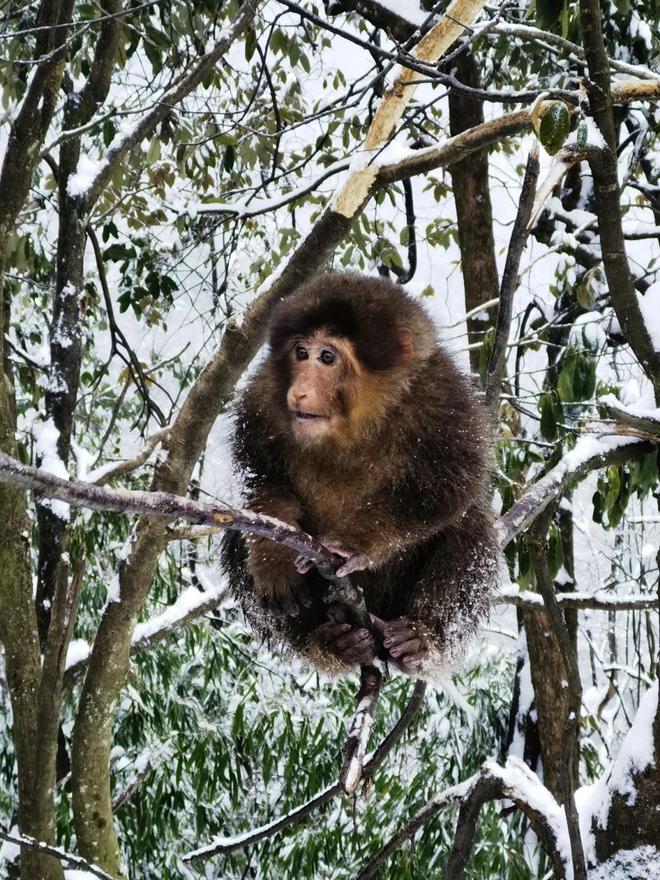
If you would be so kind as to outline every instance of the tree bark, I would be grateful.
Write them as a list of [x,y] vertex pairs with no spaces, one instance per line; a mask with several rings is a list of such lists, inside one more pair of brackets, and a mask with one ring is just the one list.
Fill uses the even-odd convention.
[[[456,208],[466,311],[470,312],[483,303],[498,298],[499,286],[492,221],[492,208],[490,195],[488,155],[485,149],[451,166],[452,189]],[[453,136],[484,122],[483,103],[457,91],[449,91],[450,132]],[[492,305],[482,313],[477,313],[467,319],[468,341],[471,346],[484,342],[486,332],[493,326],[496,309]],[[467,49],[452,62],[456,67],[456,76],[463,83],[475,88],[482,88],[475,56]],[[475,374],[479,373],[480,353],[479,348],[470,348],[469,353],[471,370]]]

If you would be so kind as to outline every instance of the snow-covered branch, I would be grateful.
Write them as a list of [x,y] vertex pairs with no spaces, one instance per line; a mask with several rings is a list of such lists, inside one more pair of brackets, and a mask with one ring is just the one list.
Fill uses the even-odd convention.
[[356,880],[370,880],[393,853],[399,849],[443,809],[454,804],[461,804],[456,836],[445,874],[448,879],[462,877],[462,871],[472,848],[476,821],[481,806],[489,801],[506,799],[512,801],[525,814],[552,862],[555,877],[562,880],[571,876],[570,868],[571,860],[568,836],[563,810],[533,772],[519,759],[509,758],[503,768],[492,760],[486,761],[479,772],[463,782],[444,790],[429,800],[413,817],[359,873]]
[[[656,594],[629,593],[623,594],[601,590],[595,593],[577,592],[556,593],[557,602],[561,607],[566,608],[611,611],[638,610],[658,608],[658,598]],[[511,585],[500,589],[494,599],[494,604],[501,605],[513,605],[518,607],[537,608],[544,608],[544,598],[537,592],[529,590],[519,590],[517,586]]]
[[603,467],[613,462],[632,458],[650,450],[647,444],[629,436],[607,436],[597,437],[586,435],[580,437],[576,445],[557,465],[530,488],[525,493],[497,523],[497,528],[501,546],[504,547],[531,524],[548,505],[566,491],[569,486],[591,470]]
[[103,880],[114,880],[116,879],[97,866],[74,854],[67,852],[61,848],[50,845],[29,836],[9,833],[0,829],[0,839],[24,847],[49,855],[53,856],[65,864]]

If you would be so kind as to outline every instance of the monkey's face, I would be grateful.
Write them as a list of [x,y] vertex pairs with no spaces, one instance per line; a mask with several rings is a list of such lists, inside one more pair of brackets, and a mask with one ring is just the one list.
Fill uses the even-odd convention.
[[309,336],[291,339],[288,350],[289,382],[286,400],[292,431],[295,438],[302,442],[314,442],[341,434],[348,420],[351,394],[355,381],[356,360],[349,342],[320,330]]

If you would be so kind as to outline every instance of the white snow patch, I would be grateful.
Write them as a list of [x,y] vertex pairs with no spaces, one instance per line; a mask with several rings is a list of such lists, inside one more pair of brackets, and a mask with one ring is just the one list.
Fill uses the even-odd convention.
[[605,347],[607,339],[605,331],[602,325],[603,318],[601,314],[594,311],[590,311],[579,316],[573,324],[569,333],[568,344],[581,349],[588,349],[592,351],[600,351]]
[[67,185],[67,192],[70,197],[74,198],[83,195],[87,192],[98,175],[101,168],[105,163],[105,160],[94,160],[84,154],[80,156],[75,173],[70,176]]
[[[54,423],[53,419],[49,418],[36,428],[36,458],[39,463],[38,468],[49,473],[68,481],[69,475],[65,465],[57,451],[57,445],[59,438],[59,432]],[[41,498],[39,503],[50,510],[63,521],[68,522],[70,518],[70,505],[62,501],[46,498]]]
[[591,863],[595,862],[595,843],[592,828],[594,824],[602,828],[606,827],[607,819],[610,809],[613,795],[618,794],[626,797],[629,804],[634,804],[636,793],[634,782],[634,776],[643,772],[654,760],[653,726],[658,700],[658,684],[657,679],[649,688],[642,698],[634,721],[623,742],[609,773],[604,775],[593,784],[580,788],[576,793],[576,803],[580,819],[581,835],[587,860]]
[[660,353],[660,281],[650,287],[646,292],[644,296],[637,294],[637,298],[644,322],[652,342],[655,351]]
[[589,872],[589,880],[651,880],[660,876],[660,851],[653,846],[647,845],[628,850],[620,850],[609,859]]

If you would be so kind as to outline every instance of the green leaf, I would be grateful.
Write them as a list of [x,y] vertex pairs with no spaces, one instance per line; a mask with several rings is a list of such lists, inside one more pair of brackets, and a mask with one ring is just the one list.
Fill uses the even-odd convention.
[[[257,43],[257,37],[254,29],[250,28],[246,34],[245,43],[245,57],[247,61],[250,61],[256,49]],[[274,43],[274,36],[272,41]]]

